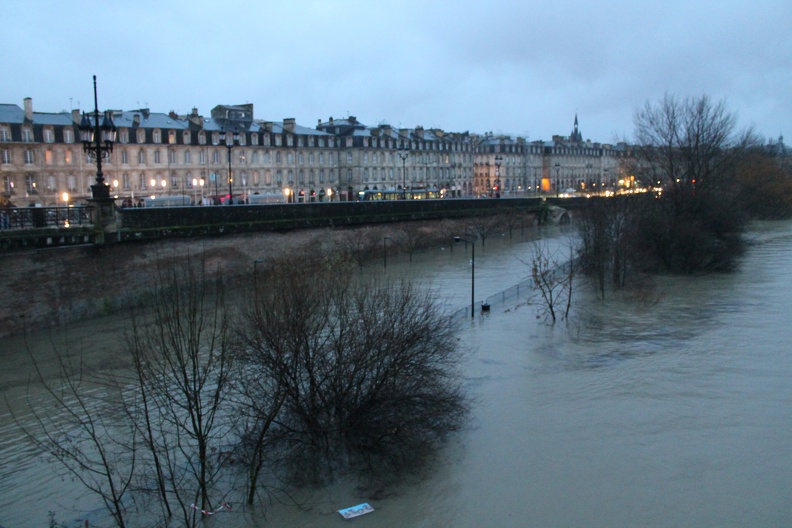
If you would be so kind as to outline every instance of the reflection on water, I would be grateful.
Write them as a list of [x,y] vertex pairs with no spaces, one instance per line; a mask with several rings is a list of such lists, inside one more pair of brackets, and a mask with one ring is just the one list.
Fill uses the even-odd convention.
[[[789,352],[792,330],[787,314],[792,313],[792,223],[758,225],[740,269],[735,274],[703,277],[659,277],[651,294],[641,300],[630,298],[599,301],[581,288],[571,324],[543,325],[530,305],[507,304],[461,325],[461,338],[471,349],[466,368],[469,389],[477,398],[470,426],[449,444],[426,479],[401,486],[389,496],[375,499],[361,495],[352,482],[344,482],[318,490],[302,490],[294,496],[303,506],[271,504],[265,520],[260,512],[245,512],[241,505],[206,522],[207,526],[239,527],[256,526],[324,527],[343,524],[338,509],[368,501],[377,511],[355,521],[370,527],[659,526],[792,526],[792,356]],[[37,461],[4,414],[0,419],[0,498],[0,524],[7,526],[46,526],[46,510],[58,511],[58,519],[78,518],[77,510],[96,508],[96,502]],[[469,303],[469,267],[463,248],[429,250],[410,263],[389,257],[387,275],[411,275],[431,283],[454,308]],[[477,300],[511,286],[527,274],[521,260],[530,254],[531,244],[488,243],[486,249],[475,251]],[[4,394],[19,398],[24,375],[2,372]],[[25,359],[15,355],[10,360],[21,369]]]

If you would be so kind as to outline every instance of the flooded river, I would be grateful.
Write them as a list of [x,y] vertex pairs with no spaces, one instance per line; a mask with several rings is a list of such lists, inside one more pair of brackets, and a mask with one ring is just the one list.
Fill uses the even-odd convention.
[[[763,527],[792,525],[792,345],[792,223],[759,224],[751,234],[752,243],[738,271],[730,275],[658,278],[646,295],[601,302],[579,287],[571,322],[549,326],[536,317],[536,308],[517,299],[493,306],[491,313],[461,323],[462,340],[471,348],[465,367],[468,388],[476,398],[469,427],[454,437],[424,480],[403,485],[386,498],[368,498],[346,483],[294,495],[300,505],[272,503],[262,512],[243,512],[241,506],[218,514],[205,525],[239,528],[254,526],[301,527],[342,526],[350,522],[362,527],[621,527],[718,526]],[[5,410],[0,417],[0,524],[6,528],[47,527],[47,510],[55,511],[59,521],[81,518],[78,509],[97,509],[100,505],[69,479],[59,477],[22,439]],[[470,302],[469,256],[460,245],[418,254],[410,264],[405,256],[391,256],[380,273],[416,275],[438,289],[447,305],[462,308]],[[527,277],[532,242],[502,239],[476,247],[476,301],[498,292]],[[122,320],[102,320],[77,325],[68,332],[101,365],[112,364]],[[28,360],[17,338],[2,342],[4,367],[0,375],[0,390],[13,403],[24,394]],[[368,501],[376,511],[353,521],[345,522],[335,510]],[[46,354],[47,336],[33,335],[29,341],[35,355]],[[547,234],[553,248],[564,248],[566,237],[557,231]]]

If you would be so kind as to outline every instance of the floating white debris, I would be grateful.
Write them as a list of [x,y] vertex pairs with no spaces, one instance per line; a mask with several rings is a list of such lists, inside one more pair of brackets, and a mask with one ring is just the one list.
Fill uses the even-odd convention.
[[339,510],[338,509],[338,513],[342,515],[346,520],[351,519],[374,511],[374,508],[367,503],[362,503],[362,504]]

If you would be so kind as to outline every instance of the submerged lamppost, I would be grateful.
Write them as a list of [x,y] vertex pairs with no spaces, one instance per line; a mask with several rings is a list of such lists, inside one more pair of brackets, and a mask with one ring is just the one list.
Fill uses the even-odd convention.
[[460,242],[470,243],[472,247],[471,260],[471,318],[474,318],[475,296],[475,243],[458,236],[454,236],[454,242]]
[[110,199],[110,187],[105,183],[102,168],[102,160],[110,158],[116,137],[117,130],[113,122],[112,113],[108,111],[104,113],[102,124],[99,123],[99,116],[97,90],[97,77],[93,75],[93,85],[95,108],[93,114],[93,124],[88,113],[83,113],[79,128],[84,150],[96,163],[96,182],[91,187],[93,200]]
[[228,162],[228,172],[229,194],[229,205],[233,205],[233,194],[232,187],[233,181],[231,167],[231,151],[234,145],[239,139],[239,135],[235,127],[233,134],[227,134],[225,130],[221,131],[219,138],[221,141],[225,142],[228,154],[227,158]]

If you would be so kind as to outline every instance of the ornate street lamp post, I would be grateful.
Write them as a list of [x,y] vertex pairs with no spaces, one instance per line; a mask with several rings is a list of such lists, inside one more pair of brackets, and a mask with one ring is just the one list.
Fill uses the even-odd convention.
[[239,135],[235,127],[233,134],[227,134],[225,130],[221,131],[219,138],[221,141],[225,142],[228,154],[227,158],[228,162],[228,172],[229,194],[229,205],[233,205],[233,181],[231,167],[231,151],[234,145],[239,139]]
[[500,199],[500,185],[499,170],[503,159],[501,155],[496,155],[495,158],[496,173],[495,180],[495,197]]
[[109,159],[113,149],[117,131],[110,112],[105,112],[102,124],[99,123],[99,116],[97,90],[97,77],[93,75],[93,85],[95,108],[93,115],[93,125],[88,113],[83,113],[79,128],[84,150],[96,163],[96,183],[91,186],[93,200],[110,199],[110,187],[105,183],[102,168],[102,159]]
[[406,160],[409,155],[409,149],[403,145],[397,149],[399,155],[402,160],[403,164],[403,185],[402,190],[404,199],[408,198],[407,197],[406,192]]

